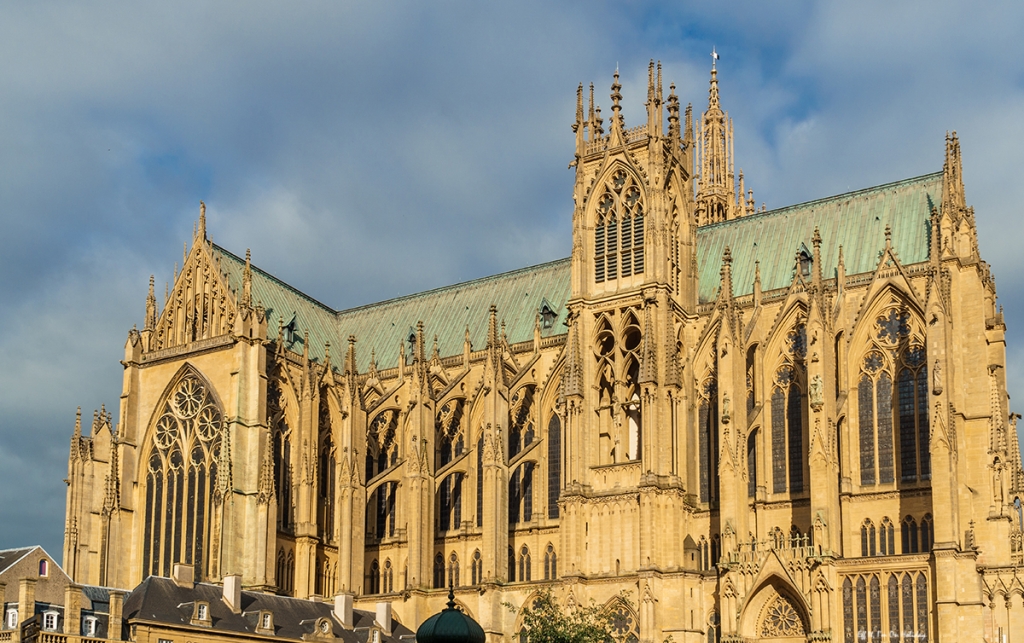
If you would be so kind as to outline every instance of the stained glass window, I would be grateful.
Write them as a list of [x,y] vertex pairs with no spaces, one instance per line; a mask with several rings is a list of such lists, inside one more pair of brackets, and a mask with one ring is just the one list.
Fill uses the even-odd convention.
[[784,493],[786,489],[786,455],[785,432],[785,397],[781,389],[776,387],[773,392],[771,399],[772,436],[772,463],[773,493]]
[[560,495],[561,477],[561,424],[558,414],[552,414],[548,427],[547,457],[548,509],[548,518],[555,519],[559,517],[558,499]]
[[802,396],[800,390],[795,383],[790,385],[789,389],[787,413],[788,417],[787,430],[788,437],[790,493],[800,493],[803,489],[804,459],[803,436],[803,419]]
[[865,374],[861,377],[858,387],[858,396],[860,452],[861,485],[871,485],[875,483],[875,469],[873,385],[869,376]]
[[878,474],[880,483],[891,483],[894,479],[893,434],[892,417],[893,413],[892,400],[892,380],[887,372],[883,372],[879,375],[876,387],[877,437],[878,441]]

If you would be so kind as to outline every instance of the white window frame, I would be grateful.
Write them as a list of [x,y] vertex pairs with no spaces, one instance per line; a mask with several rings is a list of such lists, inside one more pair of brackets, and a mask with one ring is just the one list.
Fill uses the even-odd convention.
[[84,631],[84,636],[92,637],[96,636],[97,627],[97,623],[98,619],[93,616],[88,616],[83,619]]
[[209,619],[209,608],[207,604],[203,603],[198,603],[196,610],[197,620],[204,621]]
[[43,613],[42,626],[44,631],[53,632],[57,631],[59,620],[57,611],[47,611]]
[[273,628],[273,623],[272,614],[269,612],[262,612],[260,618],[260,625],[261,629],[269,630]]
[[5,624],[7,629],[16,629],[18,626],[18,610],[15,608],[9,608],[6,612]]

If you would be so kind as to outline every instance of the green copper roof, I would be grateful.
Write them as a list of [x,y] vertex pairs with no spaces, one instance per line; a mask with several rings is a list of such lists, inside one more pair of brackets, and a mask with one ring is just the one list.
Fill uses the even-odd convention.
[[[564,333],[565,305],[570,293],[569,260],[563,259],[497,275],[342,311],[335,311],[253,266],[252,299],[268,310],[268,334],[276,338],[279,317],[287,325],[294,316],[296,340],[288,348],[301,354],[304,334],[308,331],[310,336],[309,357],[323,360],[325,342],[331,342],[332,364],[341,367],[350,334],[357,338],[357,366],[362,373],[368,368],[373,350],[380,369],[397,366],[400,340],[406,340],[419,321],[423,321],[427,356],[431,356],[433,337],[437,336],[439,353],[443,357],[462,354],[467,325],[473,350],[479,350],[485,347],[490,305],[496,305],[499,322],[504,321],[509,344],[532,340],[537,315],[545,299],[557,317],[549,330],[542,331],[542,337]],[[220,265],[234,291],[241,292],[244,260],[215,245],[214,249],[221,257]]]
[[930,211],[941,202],[942,172],[791,206],[698,228],[697,245],[699,284],[699,302],[704,303],[716,299],[720,282],[721,261],[726,247],[731,249],[734,297],[752,293],[756,262],[760,263],[761,285],[763,291],[788,287],[793,281],[796,255],[802,245],[811,252],[814,227],[818,227],[822,239],[821,256],[823,278],[835,277],[840,244],[843,248],[846,275],[852,275],[874,271],[885,244],[885,227],[891,226],[893,247],[904,265],[928,260],[930,236]]
[[[301,354],[305,332],[309,332],[309,357],[323,361],[327,341],[332,345],[332,363],[341,367],[350,334],[356,336],[358,370],[365,372],[374,350],[379,369],[397,365],[399,344],[422,320],[429,357],[436,334],[441,357],[461,354],[467,325],[473,350],[485,347],[489,307],[496,305],[510,343],[532,340],[537,313],[545,299],[558,317],[544,336],[564,334],[565,304],[570,296],[570,259],[565,259],[338,312],[253,266],[252,298],[267,310],[269,334],[275,338],[279,318],[286,324],[294,320],[294,341],[287,347]],[[700,303],[714,301],[719,289],[721,260],[726,246],[731,248],[734,296],[746,295],[753,291],[755,263],[759,261],[763,291],[788,287],[793,281],[796,253],[804,246],[810,251],[816,225],[822,238],[821,253],[824,277],[834,277],[842,244],[847,276],[874,271],[885,244],[885,226],[891,226],[893,246],[904,265],[928,260],[930,212],[941,200],[942,174],[936,173],[698,228],[697,245]],[[213,246],[231,288],[240,293],[244,261],[227,250]]]

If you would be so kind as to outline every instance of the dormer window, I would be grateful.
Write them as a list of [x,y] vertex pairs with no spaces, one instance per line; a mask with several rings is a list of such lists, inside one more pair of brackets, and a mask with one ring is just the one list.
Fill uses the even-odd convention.
[[806,278],[810,277],[812,264],[813,263],[812,259],[805,249],[799,253],[799,269],[802,277]]
[[207,626],[211,625],[209,605],[206,601],[197,601],[195,604],[193,613],[192,622],[193,625],[200,625]]
[[90,616],[83,619],[83,635],[85,636],[92,637],[96,635],[97,627],[97,618]]
[[542,302],[539,313],[540,317],[541,328],[544,330],[550,330],[553,326],[558,317],[558,313],[553,310],[548,301],[545,298]]
[[11,608],[6,611],[5,620],[5,624],[7,629],[16,629],[18,625],[18,609]]
[[260,610],[259,615],[258,625],[257,629],[259,633],[270,634],[274,633],[273,617],[272,612],[264,610]]
[[58,619],[58,613],[55,611],[48,611],[43,613],[43,622],[42,626],[45,631],[53,632],[57,631]]

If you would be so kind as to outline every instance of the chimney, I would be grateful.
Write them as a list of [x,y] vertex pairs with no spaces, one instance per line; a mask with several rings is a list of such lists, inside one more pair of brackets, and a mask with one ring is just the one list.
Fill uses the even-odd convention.
[[108,627],[107,640],[122,640],[122,610],[125,593],[120,590],[111,590],[109,593],[109,606]]
[[350,594],[339,594],[334,597],[334,608],[333,612],[335,617],[340,623],[345,630],[353,630],[353,603],[354,597]]
[[18,618],[19,624],[34,616],[35,612],[35,588],[36,580],[31,578],[22,578],[19,584],[18,609]]
[[238,614],[241,612],[241,577],[238,573],[224,576],[223,581],[223,599],[233,613]]
[[376,605],[376,622],[381,628],[386,637],[392,635],[392,606],[390,602],[378,602]]
[[80,622],[81,616],[82,592],[79,586],[70,583],[65,587],[64,610],[64,633],[73,636],[79,636],[81,633],[81,626]]
[[172,577],[173,582],[179,587],[190,589],[194,589],[194,566],[180,563],[173,564]]

